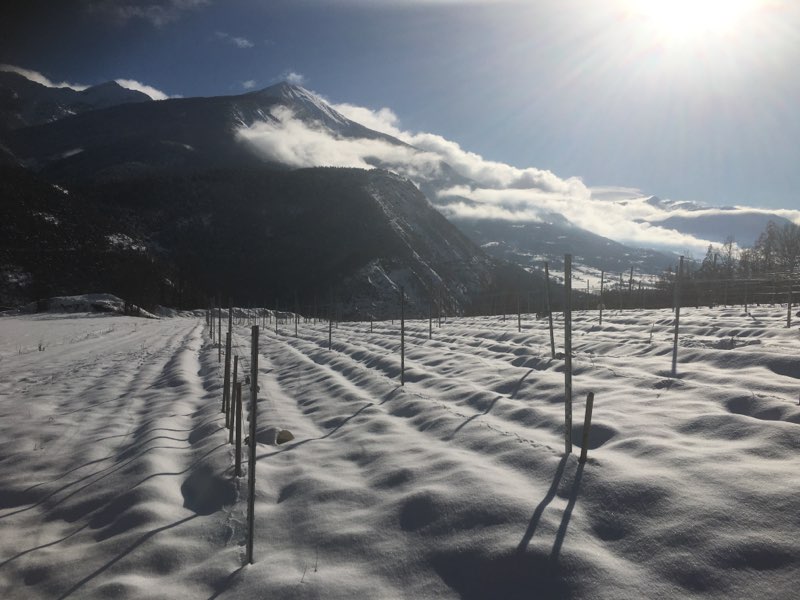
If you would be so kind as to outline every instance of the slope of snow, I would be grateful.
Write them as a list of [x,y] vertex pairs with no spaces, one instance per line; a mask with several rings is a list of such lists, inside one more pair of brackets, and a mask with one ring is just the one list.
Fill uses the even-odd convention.
[[[790,598],[795,592],[800,561],[800,494],[797,328],[785,328],[786,306],[760,306],[747,315],[739,309],[683,309],[678,378],[670,378],[671,311],[607,311],[599,328],[596,313],[574,313],[574,439],[580,444],[585,394],[596,393],[587,464],[563,453],[563,361],[550,359],[546,321],[524,317],[522,333],[514,320],[487,318],[449,320],[429,333],[427,320],[406,323],[406,386],[399,387],[399,322],[343,323],[333,328],[333,350],[328,351],[328,323],[301,323],[295,338],[293,322],[263,324],[260,342],[255,564],[242,567],[246,479],[236,480],[220,407],[221,371],[203,319],[180,317],[158,321],[96,315],[7,317],[0,320],[0,591],[3,598],[428,598]],[[249,368],[249,327],[238,318],[233,337],[241,374]],[[296,439],[280,446],[272,445],[275,428],[289,429]]]

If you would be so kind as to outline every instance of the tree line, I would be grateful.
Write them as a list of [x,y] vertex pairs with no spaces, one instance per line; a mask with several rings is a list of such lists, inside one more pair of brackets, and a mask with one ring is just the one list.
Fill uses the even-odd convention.
[[[686,304],[747,304],[784,302],[792,299],[792,289],[800,275],[800,226],[790,222],[783,224],[770,221],[752,247],[739,247],[731,236],[720,246],[710,245],[702,261],[688,260],[681,278],[683,283],[682,302]],[[673,289],[677,269],[669,268],[658,279],[656,287],[664,292]],[[794,290],[794,298],[798,297],[799,288]]]

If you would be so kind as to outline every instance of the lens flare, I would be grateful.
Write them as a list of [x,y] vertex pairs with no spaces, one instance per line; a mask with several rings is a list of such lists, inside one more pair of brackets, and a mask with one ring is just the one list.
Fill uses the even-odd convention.
[[757,8],[760,0],[628,0],[630,13],[643,19],[658,35],[666,40],[689,40],[714,35],[733,34],[743,22],[748,14]]

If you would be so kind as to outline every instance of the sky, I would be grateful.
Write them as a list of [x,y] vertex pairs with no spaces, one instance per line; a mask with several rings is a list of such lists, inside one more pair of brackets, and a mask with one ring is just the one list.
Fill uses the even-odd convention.
[[170,96],[227,95],[262,88],[289,78],[332,101],[377,110],[387,108],[402,131],[435,134],[487,159],[514,167],[548,170],[565,180],[576,178],[601,195],[649,195],[726,206],[799,209],[800,201],[800,3],[789,0],[543,0],[521,2],[512,0],[144,0],[62,0],[58,2],[6,0],[0,9],[0,63],[33,70],[54,82],[90,85],[116,79]]

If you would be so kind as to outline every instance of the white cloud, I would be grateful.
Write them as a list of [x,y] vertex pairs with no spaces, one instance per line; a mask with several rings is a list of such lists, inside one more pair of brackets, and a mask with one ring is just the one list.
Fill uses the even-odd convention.
[[592,186],[590,189],[593,197],[600,200],[616,201],[640,198],[646,195],[640,189],[631,187],[619,186]]
[[[456,143],[436,134],[407,132],[401,128],[397,116],[388,108],[374,110],[349,104],[333,104],[333,108],[344,116],[369,128],[394,137],[408,145],[401,145],[382,139],[353,139],[339,136],[319,123],[307,123],[295,118],[291,111],[284,107],[273,109],[273,120],[241,129],[237,135],[267,158],[297,167],[328,166],[371,168],[378,166],[393,170],[419,184],[442,181],[442,163],[446,161],[465,181],[442,191],[434,200],[444,213],[451,217],[499,219],[513,221],[546,221],[552,212],[562,215],[575,225],[611,239],[634,245],[703,253],[711,241],[659,226],[657,220],[682,213],[677,210],[668,210],[648,203],[639,190],[633,188],[607,187],[591,189],[578,177],[562,178],[549,171],[532,167],[522,168],[491,160],[463,149]],[[769,211],[783,214],[800,222],[800,211]]]
[[[494,189],[464,186],[457,186],[440,193],[440,199],[444,202],[443,211],[449,216],[465,218],[495,218],[518,221],[547,221],[549,213],[561,214],[577,226],[602,236],[635,246],[654,247],[691,251],[695,253],[704,252],[711,241],[702,239],[639,220],[638,203],[634,210],[628,205],[597,200],[589,196],[533,188],[525,189]],[[472,204],[465,203],[463,199],[470,200]]]
[[288,83],[301,86],[306,84],[306,80],[305,76],[299,73],[292,71],[288,71],[283,74],[281,78]]
[[240,139],[250,144],[266,158],[297,167],[324,166],[349,167],[369,169],[380,163],[392,164],[408,177],[419,176],[426,170],[436,169],[439,160],[438,156],[378,139],[339,138],[319,124],[309,125],[295,117],[290,109],[280,106],[272,110],[273,121],[259,122],[236,132]]
[[237,36],[233,36],[225,32],[217,31],[215,34],[217,38],[227,42],[239,48],[243,49],[250,48],[254,47],[254,43],[246,38]]
[[561,179],[549,171],[532,168],[521,169],[504,163],[487,160],[475,153],[464,150],[455,142],[450,141],[441,136],[429,133],[412,133],[399,129],[397,116],[389,109],[384,107],[376,111],[370,109],[349,104],[334,104],[333,108],[345,116],[370,128],[390,135],[419,149],[437,154],[460,174],[490,188],[525,188],[532,187],[585,195],[589,195],[590,191],[579,178]]
[[[56,83],[37,71],[33,70],[6,64],[0,64],[0,71],[5,71],[17,73],[36,83],[53,88],[68,88],[77,91],[87,90],[90,86],[79,84],[63,82]],[[121,78],[113,80],[118,84],[123,87],[128,89],[142,92],[148,95],[154,100],[162,100],[171,97],[163,92],[153,87],[134,80]]]
[[115,82],[127,89],[141,92],[149,96],[154,100],[164,100],[169,98],[170,96],[159,90],[153,87],[131,79],[116,79]]
[[209,5],[211,0],[145,0],[140,2],[128,0],[84,0],[84,5],[88,12],[105,16],[123,25],[131,20],[139,19],[147,21],[156,27],[160,27],[180,19],[185,12],[193,10]]
[[55,83],[41,73],[37,71],[7,64],[0,64],[0,71],[14,72],[36,83],[53,88],[69,88],[77,91],[81,91],[86,89],[90,86],[64,82]]
[[242,87],[247,90],[250,90],[255,88],[257,84],[256,80],[247,80],[242,82]]

